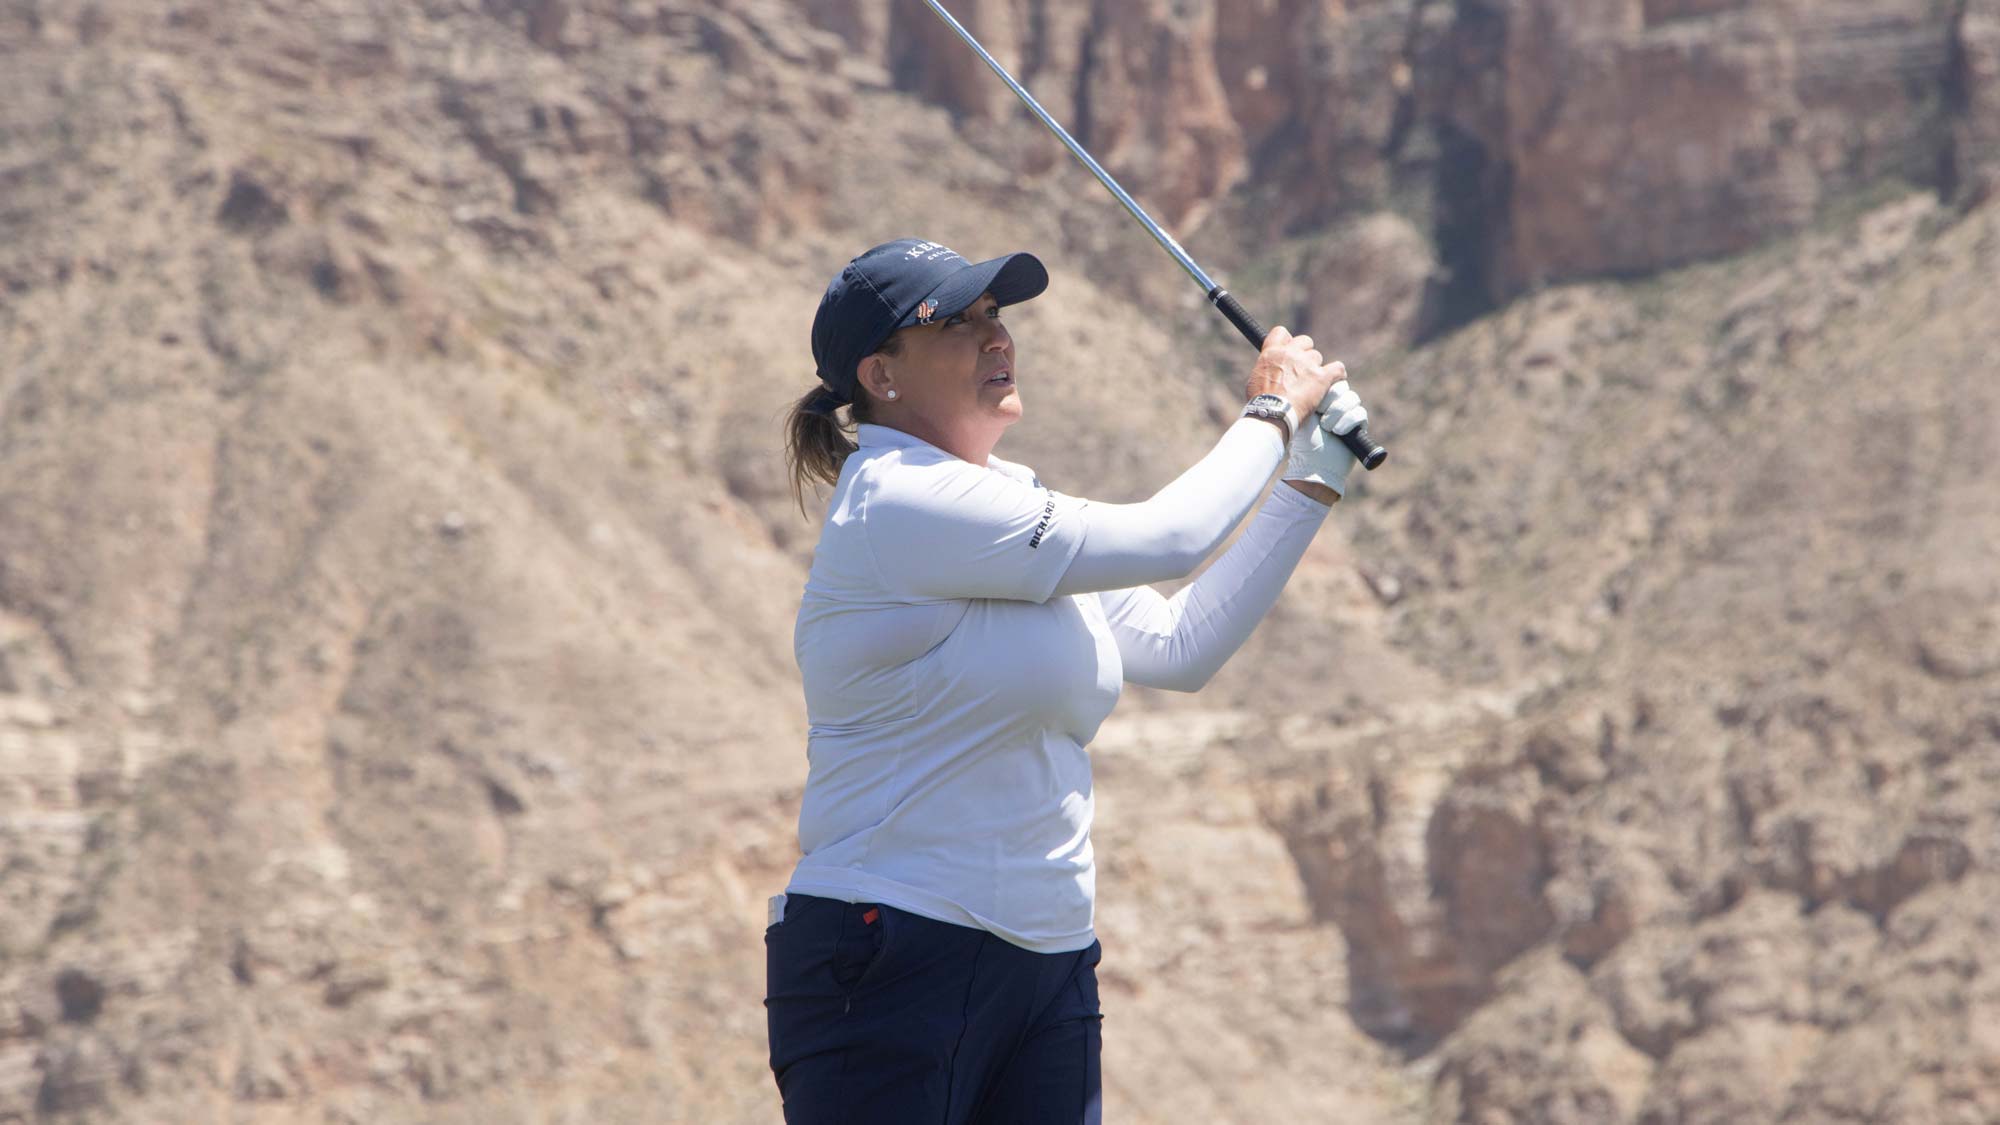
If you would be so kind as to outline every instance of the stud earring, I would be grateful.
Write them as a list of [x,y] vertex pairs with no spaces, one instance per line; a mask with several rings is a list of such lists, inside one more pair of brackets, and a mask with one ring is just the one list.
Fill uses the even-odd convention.
[[897,399],[898,394],[897,390],[891,389],[886,392],[886,397],[891,400]]

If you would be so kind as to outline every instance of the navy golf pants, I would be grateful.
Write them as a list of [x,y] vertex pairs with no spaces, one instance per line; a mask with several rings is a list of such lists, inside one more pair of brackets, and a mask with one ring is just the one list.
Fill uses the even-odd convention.
[[1022,949],[984,931],[945,923],[886,906],[790,894],[782,921],[767,930],[767,1008],[771,1062],[789,1125],[1094,1125],[1100,1122],[1100,1014],[1095,972],[1101,947],[1060,954],[1040,954]]

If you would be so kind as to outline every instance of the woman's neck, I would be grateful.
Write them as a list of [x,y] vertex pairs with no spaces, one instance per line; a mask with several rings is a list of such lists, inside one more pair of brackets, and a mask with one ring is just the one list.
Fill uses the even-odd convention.
[[958,458],[985,467],[1000,435],[971,432],[974,428],[960,427],[954,432],[947,432],[944,428],[930,424],[927,420],[911,412],[882,410],[878,407],[874,422],[914,436]]

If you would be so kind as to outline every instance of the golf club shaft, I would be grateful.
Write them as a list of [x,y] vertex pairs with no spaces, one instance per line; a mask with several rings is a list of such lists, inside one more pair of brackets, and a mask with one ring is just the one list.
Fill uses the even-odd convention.
[[[1261,349],[1267,334],[1262,324],[1247,312],[1236,298],[1212,280],[1171,235],[1166,232],[975,38],[936,0],[925,0],[929,7],[979,56],[1085,168],[1089,170],[1114,197],[1182,267],[1204,291],[1212,305],[1254,346]],[[1339,438],[1369,471],[1375,469],[1386,458],[1387,450],[1371,441],[1365,421]]]

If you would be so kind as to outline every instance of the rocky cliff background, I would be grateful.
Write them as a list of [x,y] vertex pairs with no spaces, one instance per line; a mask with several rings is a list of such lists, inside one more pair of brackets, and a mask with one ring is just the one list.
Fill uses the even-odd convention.
[[[0,1122],[777,1121],[762,1050],[761,907],[792,864],[804,729],[789,630],[818,520],[785,493],[777,421],[810,380],[806,328],[824,279],[866,244],[918,232],[979,256],[1032,247],[1057,280],[1014,316],[1028,417],[1001,449],[1070,493],[1136,499],[1200,454],[1231,410],[1247,353],[1167,260],[912,0],[0,0]],[[1131,691],[1097,744],[1108,1117],[1122,1121],[1638,1122],[2000,1121],[2000,246],[2000,11],[1991,0],[1379,0],[1375,3],[962,0],[954,9],[1264,319],[1310,330],[1348,359],[1393,459],[1343,503],[1252,645],[1198,697]]]

